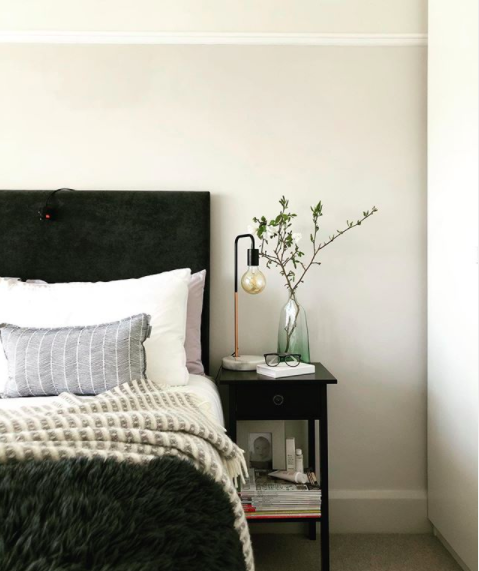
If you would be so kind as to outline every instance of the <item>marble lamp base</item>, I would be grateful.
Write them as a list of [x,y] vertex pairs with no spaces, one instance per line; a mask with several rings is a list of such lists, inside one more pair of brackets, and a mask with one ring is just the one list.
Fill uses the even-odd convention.
[[225,369],[239,371],[256,371],[257,365],[265,362],[264,358],[263,356],[247,355],[243,355],[238,357],[230,356],[222,358],[222,367]]

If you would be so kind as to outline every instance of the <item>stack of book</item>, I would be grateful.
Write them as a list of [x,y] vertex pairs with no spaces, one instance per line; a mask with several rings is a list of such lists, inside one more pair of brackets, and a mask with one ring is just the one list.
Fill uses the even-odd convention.
[[318,518],[321,513],[321,491],[319,487],[311,484],[296,484],[276,479],[268,476],[268,471],[249,469],[249,478],[245,484],[240,485],[239,494],[247,519]]

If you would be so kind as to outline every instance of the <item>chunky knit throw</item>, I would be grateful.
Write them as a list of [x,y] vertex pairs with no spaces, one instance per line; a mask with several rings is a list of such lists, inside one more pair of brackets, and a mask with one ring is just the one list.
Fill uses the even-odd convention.
[[230,501],[235,518],[235,527],[242,543],[247,571],[255,571],[249,533],[243,510],[234,485],[234,479],[245,476],[247,471],[243,453],[226,435],[224,429],[209,416],[199,397],[189,392],[187,387],[159,387],[147,380],[127,383],[94,397],[77,397],[64,392],[55,403],[9,411],[0,409],[0,463],[27,460],[59,460],[69,458],[113,458],[121,462],[144,463],[160,456],[174,456],[188,460],[199,470],[210,475],[222,486]]

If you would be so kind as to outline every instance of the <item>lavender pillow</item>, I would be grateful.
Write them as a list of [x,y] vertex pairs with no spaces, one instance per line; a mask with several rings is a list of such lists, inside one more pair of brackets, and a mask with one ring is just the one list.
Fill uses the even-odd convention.
[[204,374],[204,369],[201,357],[202,348],[201,343],[201,322],[206,274],[206,270],[192,274],[190,280],[187,307],[187,316],[185,346],[186,356],[187,361],[186,365],[190,374]]

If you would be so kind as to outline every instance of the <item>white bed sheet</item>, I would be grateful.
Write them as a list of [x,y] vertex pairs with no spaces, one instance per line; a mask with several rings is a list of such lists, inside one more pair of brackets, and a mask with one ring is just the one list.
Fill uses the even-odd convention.
[[224,427],[225,425],[224,420],[224,416],[220,397],[218,389],[215,383],[211,378],[204,375],[194,375],[190,374],[189,377],[188,387],[196,394],[209,403],[211,413],[214,419]]
[[[193,393],[199,396],[203,401],[208,403],[212,417],[224,427],[224,417],[220,398],[218,390],[212,379],[206,376],[200,375],[190,375],[188,385],[180,388],[183,390],[189,387]],[[31,397],[4,399],[0,399],[0,409],[5,409],[14,410],[24,406],[36,406],[55,401],[59,397]]]

